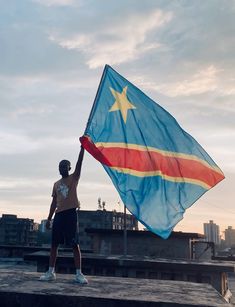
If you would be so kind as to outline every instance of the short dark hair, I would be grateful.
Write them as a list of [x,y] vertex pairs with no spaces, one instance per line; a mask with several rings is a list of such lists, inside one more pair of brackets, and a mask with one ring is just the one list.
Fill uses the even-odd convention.
[[69,165],[67,166],[71,167],[71,164],[69,160],[64,160],[66,159],[62,160],[61,160],[59,164],[59,166],[62,165]]

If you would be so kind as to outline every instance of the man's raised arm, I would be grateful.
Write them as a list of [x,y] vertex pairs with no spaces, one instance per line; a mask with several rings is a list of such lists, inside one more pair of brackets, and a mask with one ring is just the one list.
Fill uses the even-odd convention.
[[75,180],[79,180],[81,171],[82,164],[84,153],[84,149],[81,145],[81,147],[77,163],[76,164],[75,170],[73,174],[73,175],[75,179]]

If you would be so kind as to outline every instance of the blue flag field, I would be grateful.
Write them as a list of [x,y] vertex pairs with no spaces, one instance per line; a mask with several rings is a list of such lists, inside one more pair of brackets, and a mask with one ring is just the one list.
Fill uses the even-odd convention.
[[168,238],[175,225],[181,220],[186,209],[190,207],[195,201],[224,178],[223,173],[211,158],[195,139],[181,128],[174,117],[113,69],[106,64],[84,135],[81,139],[82,146],[102,164],[112,181],[126,207],[146,228],[165,239]]

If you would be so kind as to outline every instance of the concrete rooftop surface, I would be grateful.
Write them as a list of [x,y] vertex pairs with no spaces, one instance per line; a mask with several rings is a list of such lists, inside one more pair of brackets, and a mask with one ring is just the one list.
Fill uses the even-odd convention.
[[83,307],[119,307],[158,306],[162,307],[173,306],[181,306],[185,307],[190,306],[203,306],[228,307],[233,305],[228,304],[216,290],[210,284],[201,284],[188,282],[146,279],[126,278],[98,276],[88,276],[89,285],[81,285],[77,284],[73,281],[74,275],[64,274],[57,274],[57,280],[52,282],[47,282],[39,281],[40,273],[35,272],[24,265],[12,266],[5,266],[0,267],[0,307],[40,307],[48,306],[52,307],[56,306]]

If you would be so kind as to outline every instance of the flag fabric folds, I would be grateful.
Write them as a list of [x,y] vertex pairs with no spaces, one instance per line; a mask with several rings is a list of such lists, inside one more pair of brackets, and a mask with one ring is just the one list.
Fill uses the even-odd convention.
[[175,118],[131,83],[106,64],[84,135],[80,140],[84,148],[101,163],[109,175],[123,202],[130,212],[149,230],[166,239],[170,234],[174,227],[183,217],[185,210],[191,206],[198,198],[224,178],[223,173],[211,158],[192,136],[191,136],[180,127]]

